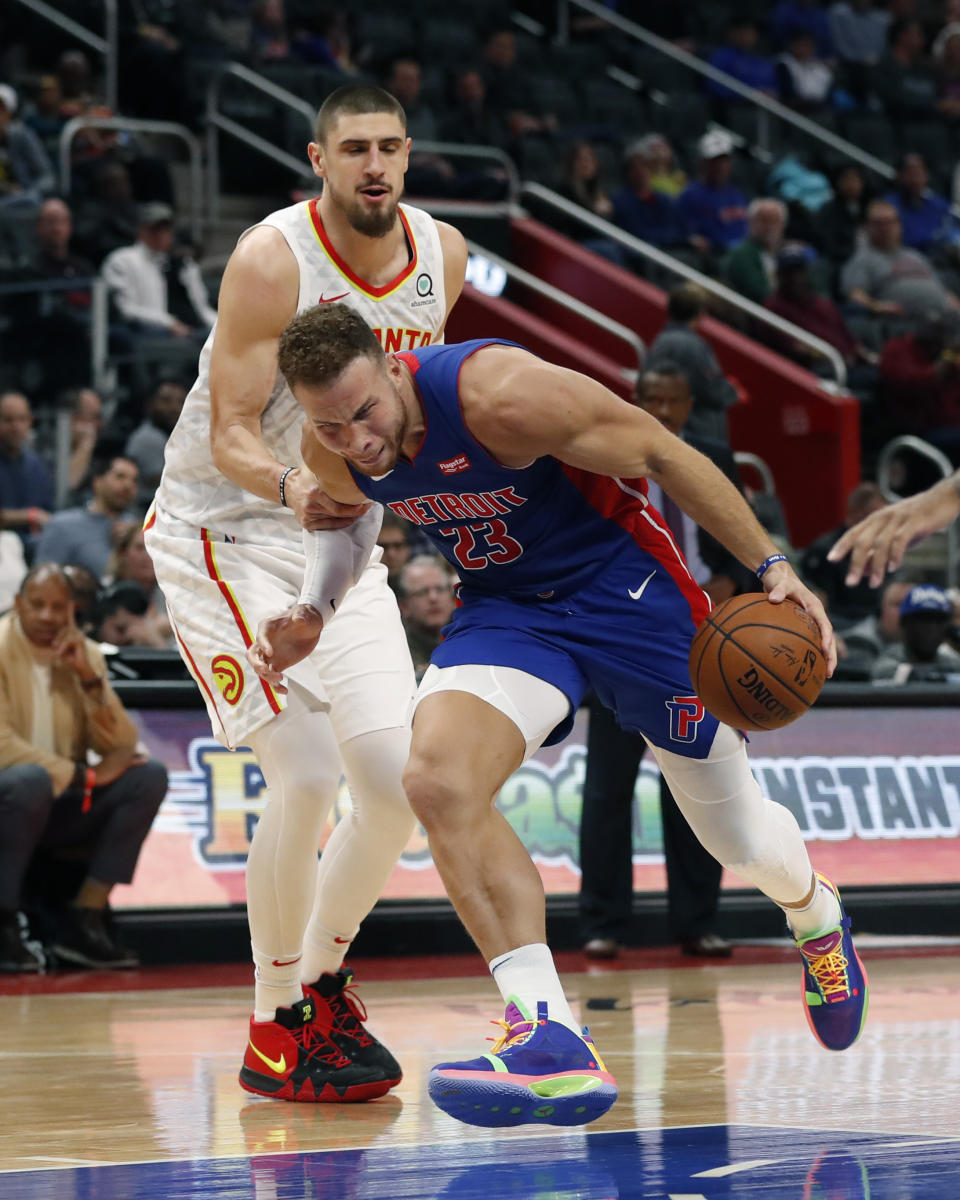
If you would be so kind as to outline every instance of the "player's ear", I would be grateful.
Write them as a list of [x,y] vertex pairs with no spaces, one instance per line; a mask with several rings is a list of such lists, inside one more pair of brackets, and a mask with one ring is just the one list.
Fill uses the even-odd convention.
[[315,175],[321,178],[325,178],[325,173],[323,147],[321,143],[317,142],[309,142],[307,149],[308,156]]

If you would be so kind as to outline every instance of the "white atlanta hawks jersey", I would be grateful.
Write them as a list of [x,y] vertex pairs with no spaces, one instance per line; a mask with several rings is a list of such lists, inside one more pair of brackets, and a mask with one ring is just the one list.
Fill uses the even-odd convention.
[[[435,220],[420,209],[400,204],[399,213],[411,249],[408,265],[385,286],[372,287],[354,273],[329,242],[314,198],[272,213],[261,223],[279,229],[296,257],[300,274],[298,313],[320,302],[343,301],[355,308],[373,328],[387,352],[410,349],[436,342],[446,314],[442,251]],[[214,465],[210,445],[209,362],[216,329],[215,324],[200,354],[198,376],[166,446],[165,463],[156,501],[164,516],[232,538],[242,533],[243,540],[269,538],[276,535],[300,542],[300,529],[293,512],[248,492],[227,479]],[[261,418],[263,440],[278,462],[298,466],[303,414],[280,372]]]

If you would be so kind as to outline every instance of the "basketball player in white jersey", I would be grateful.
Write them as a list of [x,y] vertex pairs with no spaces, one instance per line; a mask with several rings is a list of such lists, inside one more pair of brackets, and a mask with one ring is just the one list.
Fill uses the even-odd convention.
[[[255,831],[247,863],[247,902],[256,975],[255,1004],[240,1082],[249,1091],[286,1100],[349,1101],[381,1095],[400,1080],[399,1064],[360,1024],[365,1014],[350,992],[343,957],[395,865],[415,823],[400,782],[407,756],[414,676],[399,615],[376,544],[380,507],[338,506],[324,496],[299,456],[303,414],[277,369],[277,341],[286,324],[298,312],[326,301],[347,301],[376,329],[386,349],[405,349],[437,342],[465,280],[466,246],[461,233],[400,202],[410,146],[402,108],[389,93],[364,85],[346,85],[324,101],[308,153],[315,174],[324,181],[321,197],[274,212],[242,235],[222,278],[218,319],[200,356],[199,375],[167,445],[165,469],[147,525],[146,541],[185,662],[203,692],[214,733],[227,747],[251,746],[267,784],[269,801]],[[261,619],[296,603],[309,554],[333,559],[354,585],[330,619],[321,647],[290,674],[289,694],[281,695],[258,679],[244,656]],[[317,866],[317,847],[344,770],[353,810],[337,824]]]

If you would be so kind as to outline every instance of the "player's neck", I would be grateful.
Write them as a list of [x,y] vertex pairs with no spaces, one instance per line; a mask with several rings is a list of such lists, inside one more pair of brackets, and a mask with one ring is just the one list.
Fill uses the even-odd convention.
[[355,275],[372,286],[379,287],[390,281],[401,271],[410,254],[405,231],[398,212],[393,228],[383,237],[374,237],[358,232],[333,203],[324,204],[324,196],[318,202],[318,211],[329,242]]
[[413,381],[413,375],[406,363],[400,360],[401,374],[397,384],[398,391],[406,416],[406,431],[400,450],[401,455],[408,460],[413,460],[422,445],[426,429],[425,416],[418,392]]

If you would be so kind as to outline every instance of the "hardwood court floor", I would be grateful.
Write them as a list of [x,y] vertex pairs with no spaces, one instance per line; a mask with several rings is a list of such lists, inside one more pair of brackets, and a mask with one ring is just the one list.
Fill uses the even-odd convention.
[[374,1029],[395,1051],[406,1069],[402,1085],[381,1101],[349,1106],[287,1104],[251,1097],[236,1084],[251,996],[247,985],[160,988],[165,975],[51,977],[50,984],[130,989],[0,995],[0,1197],[4,1200],[188,1200],[267,1200],[425,1198],[565,1200],[771,1198],[797,1200],[953,1200],[960,1196],[960,954],[868,958],[872,1002],[864,1035],[851,1051],[832,1055],[814,1042],[800,1008],[800,967],[778,951],[765,964],[739,948],[732,964],[663,966],[613,969],[564,972],[567,991],[620,1085],[620,1100],[604,1118],[584,1130],[523,1127],[495,1132],[462,1125],[435,1109],[426,1094],[426,1077],[433,1062],[480,1053],[501,1004],[490,977],[389,979],[381,962],[362,989]]

